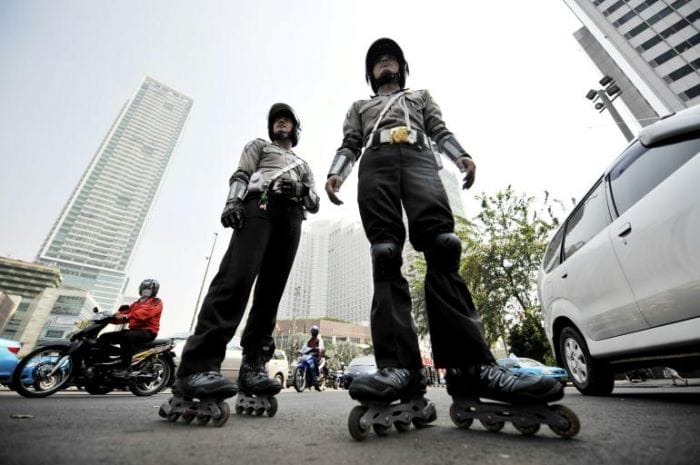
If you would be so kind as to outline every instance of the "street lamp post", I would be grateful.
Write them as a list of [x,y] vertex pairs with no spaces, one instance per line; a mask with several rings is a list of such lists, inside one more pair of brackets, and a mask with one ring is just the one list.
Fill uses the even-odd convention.
[[596,90],[592,89],[587,92],[586,97],[594,103],[594,108],[601,113],[607,109],[608,111],[628,142],[632,140],[634,137],[631,131],[624,121],[619,113],[614,106],[612,102],[623,93],[620,88],[611,77],[606,75],[598,82],[603,88]]
[[218,235],[215,231],[212,247],[210,253],[208,257],[206,257],[207,263],[198,296],[195,306],[194,310],[193,315],[189,329],[190,333],[193,331],[195,320],[198,313],[200,300],[202,294],[211,260],[216,242]]

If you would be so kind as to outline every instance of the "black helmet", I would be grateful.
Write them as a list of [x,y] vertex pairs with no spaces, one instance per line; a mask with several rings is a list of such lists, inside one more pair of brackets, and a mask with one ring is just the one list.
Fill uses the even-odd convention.
[[159,282],[154,279],[146,279],[142,281],[139,287],[139,294],[142,294],[143,290],[147,289],[151,289],[151,297],[156,297],[159,289]]
[[310,332],[312,336],[313,337],[317,336],[319,332],[319,328],[317,325],[313,325],[310,330]]
[[378,58],[383,55],[391,55],[397,58],[399,65],[399,73],[390,77],[391,80],[396,80],[402,89],[405,87],[406,77],[409,73],[409,68],[402,51],[398,44],[394,40],[387,38],[380,38],[371,44],[367,52],[366,59],[366,80],[371,86],[373,91],[376,93],[378,88],[381,83],[375,79],[372,72]]
[[298,143],[301,130],[301,123],[291,106],[284,103],[274,103],[271,107],[268,113],[267,121],[268,123],[268,133],[270,140],[274,140],[274,135],[272,131],[274,120],[280,116],[289,116],[294,122],[294,128],[290,135],[293,147],[297,145]]

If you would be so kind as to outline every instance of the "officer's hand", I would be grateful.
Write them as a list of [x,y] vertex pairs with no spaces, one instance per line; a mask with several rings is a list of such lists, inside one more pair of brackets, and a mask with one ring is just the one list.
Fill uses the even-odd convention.
[[336,194],[340,189],[343,182],[340,176],[336,175],[331,175],[327,180],[325,187],[326,192],[330,201],[336,205],[341,205],[344,203],[340,199]]
[[276,188],[280,194],[286,197],[293,198],[301,198],[308,194],[309,189],[306,185],[301,182],[296,181],[289,179],[283,179],[278,182]]
[[224,227],[230,227],[239,232],[243,228],[245,220],[245,209],[240,200],[227,201],[221,216],[221,222]]
[[130,306],[128,305],[121,305],[118,310],[118,312],[125,312],[129,310],[130,308]]
[[463,182],[463,189],[468,189],[474,184],[475,178],[476,166],[474,162],[471,158],[467,157],[459,157],[456,162],[457,166],[462,173],[466,173]]
[[128,318],[129,317],[125,314],[120,312],[117,312],[112,315],[115,320],[127,320]]

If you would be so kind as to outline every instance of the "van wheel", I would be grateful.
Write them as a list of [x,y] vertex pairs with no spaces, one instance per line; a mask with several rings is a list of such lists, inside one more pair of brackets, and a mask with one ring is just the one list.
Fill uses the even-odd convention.
[[584,339],[575,328],[568,326],[562,330],[559,339],[559,350],[566,369],[572,382],[580,392],[587,395],[606,396],[612,393],[614,386],[614,374],[610,369],[607,363],[593,358],[590,354]]

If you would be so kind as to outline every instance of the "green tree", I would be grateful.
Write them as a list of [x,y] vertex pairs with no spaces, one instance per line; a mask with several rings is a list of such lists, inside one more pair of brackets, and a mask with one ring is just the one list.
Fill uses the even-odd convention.
[[555,363],[554,359],[542,326],[538,317],[531,311],[525,311],[522,318],[511,328],[508,339],[509,351],[517,356],[528,357],[544,362],[545,364],[554,365]]
[[[556,213],[562,203],[551,199],[547,191],[538,207],[535,197],[517,193],[510,186],[492,196],[480,195],[480,211],[472,222],[457,217],[455,232],[463,243],[460,272],[469,287],[476,307],[481,315],[486,340],[490,345],[498,339],[508,341],[510,329],[516,320],[527,314],[539,321],[541,313],[536,291],[536,278],[540,262],[550,235],[560,223]],[[425,272],[425,261],[421,257],[412,261],[409,276],[414,316],[419,334],[427,334],[423,280]]]

